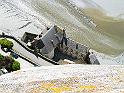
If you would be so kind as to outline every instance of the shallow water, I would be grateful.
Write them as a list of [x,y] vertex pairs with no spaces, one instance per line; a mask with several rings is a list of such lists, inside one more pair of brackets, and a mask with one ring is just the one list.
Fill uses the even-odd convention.
[[[89,0],[60,0],[27,0],[30,2],[27,2],[27,6],[29,6],[36,11],[41,15],[43,16],[53,24],[56,24],[61,27],[66,29],[67,31],[68,36],[79,42],[91,47],[93,49],[99,52],[101,52],[110,55],[116,55],[121,54],[124,50],[124,40],[123,36],[124,32],[124,21],[116,18],[106,16],[104,9],[102,8],[98,5],[94,3]],[[90,25],[89,24],[87,20],[84,20],[85,15],[86,17],[91,17],[91,19],[96,25],[96,29],[94,26]],[[24,2],[26,1],[24,0],[23,0]]]
[[[19,29],[18,28],[23,26],[24,25],[20,26],[22,24],[26,24],[26,22],[24,21],[20,23],[20,21],[16,22],[15,21],[15,26],[14,24],[11,29],[12,31],[14,28],[15,32],[13,33],[19,34],[17,33],[24,34],[20,31],[25,32],[26,30],[29,31],[35,31],[40,32],[40,30],[44,27],[43,25],[48,26],[52,24],[56,24],[61,27],[66,29],[68,36],[79,42],[88,46],[89,46],[96,51],[106,54],[110,55],[114,55],[116,56],[124,52],[124,40],[123,36],[124,32],[124,22],[122,19],[118,19],[114,17],[109,17],[105,14],[108,14],[108,10],[107,10],[102,6],[106,5],[106,3],[102,3],[102,5],[98,5],[90,0],[3,0],[1,1],[6,1],[13,4],[14,6],[22,11],[30,14],[30,15],[37,16],[38,20],[36,22],[36,18],[30,18],[29,15],[27,15],[24,14],[26,18],[30,21],[30,19],[33,20],[31,24],[28,26],[22,29],[17,32],[15,31]],[[3,24],[2,25],[3,29],[5,25],[6,24],[11,27],[11,21],[10,21],[9,25],[7,21],[5,21],[5,24]],[[99,4],[104,1],[102,0],[94,0]],[[95,25],[90,23],[89,24],[89,20],[93,20],[91,21],[95,23]],[[110,12],[110,16],[112,13],[113,12]],[[17,22],[18,24],[17,26],[16,24]],[[114,5],[113,3],[111,6]],[[13,17],[14,19],[15,20],[15,17]],[[32,23],[35,22],[36,24]],[[113,10],[115,9],[113,8],[112,8]],[[119,11],[118,15],[120,13]],[[87,17],[88,19],[88,20],[86,19]],[[1,27],[1,23],[0,26]],[[32,28],[33,26],[33,30]],[[38,26],[38,30],[37,28]]]
[[124,13],[124,0],[91,0],[97,3],[99,5],[104,9],[107,11],[108,15],[115,16],[117,16]]

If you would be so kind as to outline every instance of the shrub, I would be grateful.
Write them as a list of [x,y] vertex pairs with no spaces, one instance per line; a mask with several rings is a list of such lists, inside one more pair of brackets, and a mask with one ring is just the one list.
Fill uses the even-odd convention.
[[1,39],[0,41],[0,45],[5,48],[11,49],[13,46],[13,42],[10,41],[6,39]]
[[14,61],[12,64],[12,69],[11,67],[12,71],[14,71],[20,70],[20,63],[18,61]]
[[4,56],[0,54],[0,62],[4,60]]
[[13,63],[14,61],[14,59],[10,56],[5,56],[4,59],[6,63],[6,65],[10,63]]
[[9,64],[5,66],[5,67],[8,72],[12,72],[11,67],[12,64]]
[[7,70],[8,72],[15,71],[17,70],[15,69],[19,70],[15,67],[15,64],[18,62],[16,61],[10,56],[5,56],[4,59],[5,60],[1,63],[5,63],[3,65]]
[[0,54],[0,69],[1,69],[5,62],[4,61],[4,56]]
[[3,65],[7,70],[8,72],[20,70],[20,63],[19,62],[14,60],[11,56],[5,56],[4,58],[4,56],[0,54],[0,69],[1,69]]

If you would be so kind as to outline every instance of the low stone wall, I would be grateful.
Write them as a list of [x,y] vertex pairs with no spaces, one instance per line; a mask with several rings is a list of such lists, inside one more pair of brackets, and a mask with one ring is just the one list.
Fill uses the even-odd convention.
[[[29,52],[35,55],[36,54],[33,50],[29,49],[26,45],[22,44],[21,41],[12,36],[6,35],[0,35],[0,38],[9,38],[14,40],[15,41],[25,49]],[[55,65],[59,65],[59,64],[52,60],[48,58],[47,58],[44,56],[38,53],[38,57],[42,58],[42,59]],[[36,63],[36,65],[37,65],[37,64]]]
[[73,57],[77,57],[77,59],[85,59],[86,56],[89,51],[90,48],[84,45],[74,41],[75,40],[68,39],[67,44],[67,46],[65,45],[62,46],[64,47],[60,49],[65,53],[69,55],[72,55]]

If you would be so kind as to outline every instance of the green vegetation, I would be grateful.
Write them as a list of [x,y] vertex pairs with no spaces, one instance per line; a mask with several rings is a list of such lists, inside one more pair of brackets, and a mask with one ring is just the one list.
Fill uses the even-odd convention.
[[4,60],[4,56],[0,54],[0,62]]
[[[0,70],[3,66],[4,67],[6,68],[8,72],[20,70],[20,63],[19,62],[14,60],[11,56],[4,56],[0,54]],[[4,48],[11,49],[13,46],[13,42],[10,41],[5,38],[6,39],[0,39],[0,44],[2,48]]]
[[20,70],[20,63],[18,61],[14,61],[12,64],[12,70],[15,71]]
[[8,72],[20,70],[20,63],[19,62],[14,60],[11,56],[4,56],[0,54],[0,70],[3,66],[4,67],[6,68]]
[[6,62],[10,63],[14,62],[14,59],[10,56],[5,56],[4,59]]
[[11,49],[13,46],[13,42],[6,39],[0,39],[0,45],[4,48],[6,48]]

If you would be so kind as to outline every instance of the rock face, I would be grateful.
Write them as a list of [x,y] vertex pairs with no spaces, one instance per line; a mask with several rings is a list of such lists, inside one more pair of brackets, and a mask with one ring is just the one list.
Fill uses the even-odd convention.
[[92,93],[123,93],[124,91],[124,77],[123,79],[124,73],[124,66],[94,66],[76,65],[66,65],[62,66],[50,66],[46,67],[34,68],[29,69],[15,72],[8,74],[0,76],[0,93],[85,93],[83,92]]

